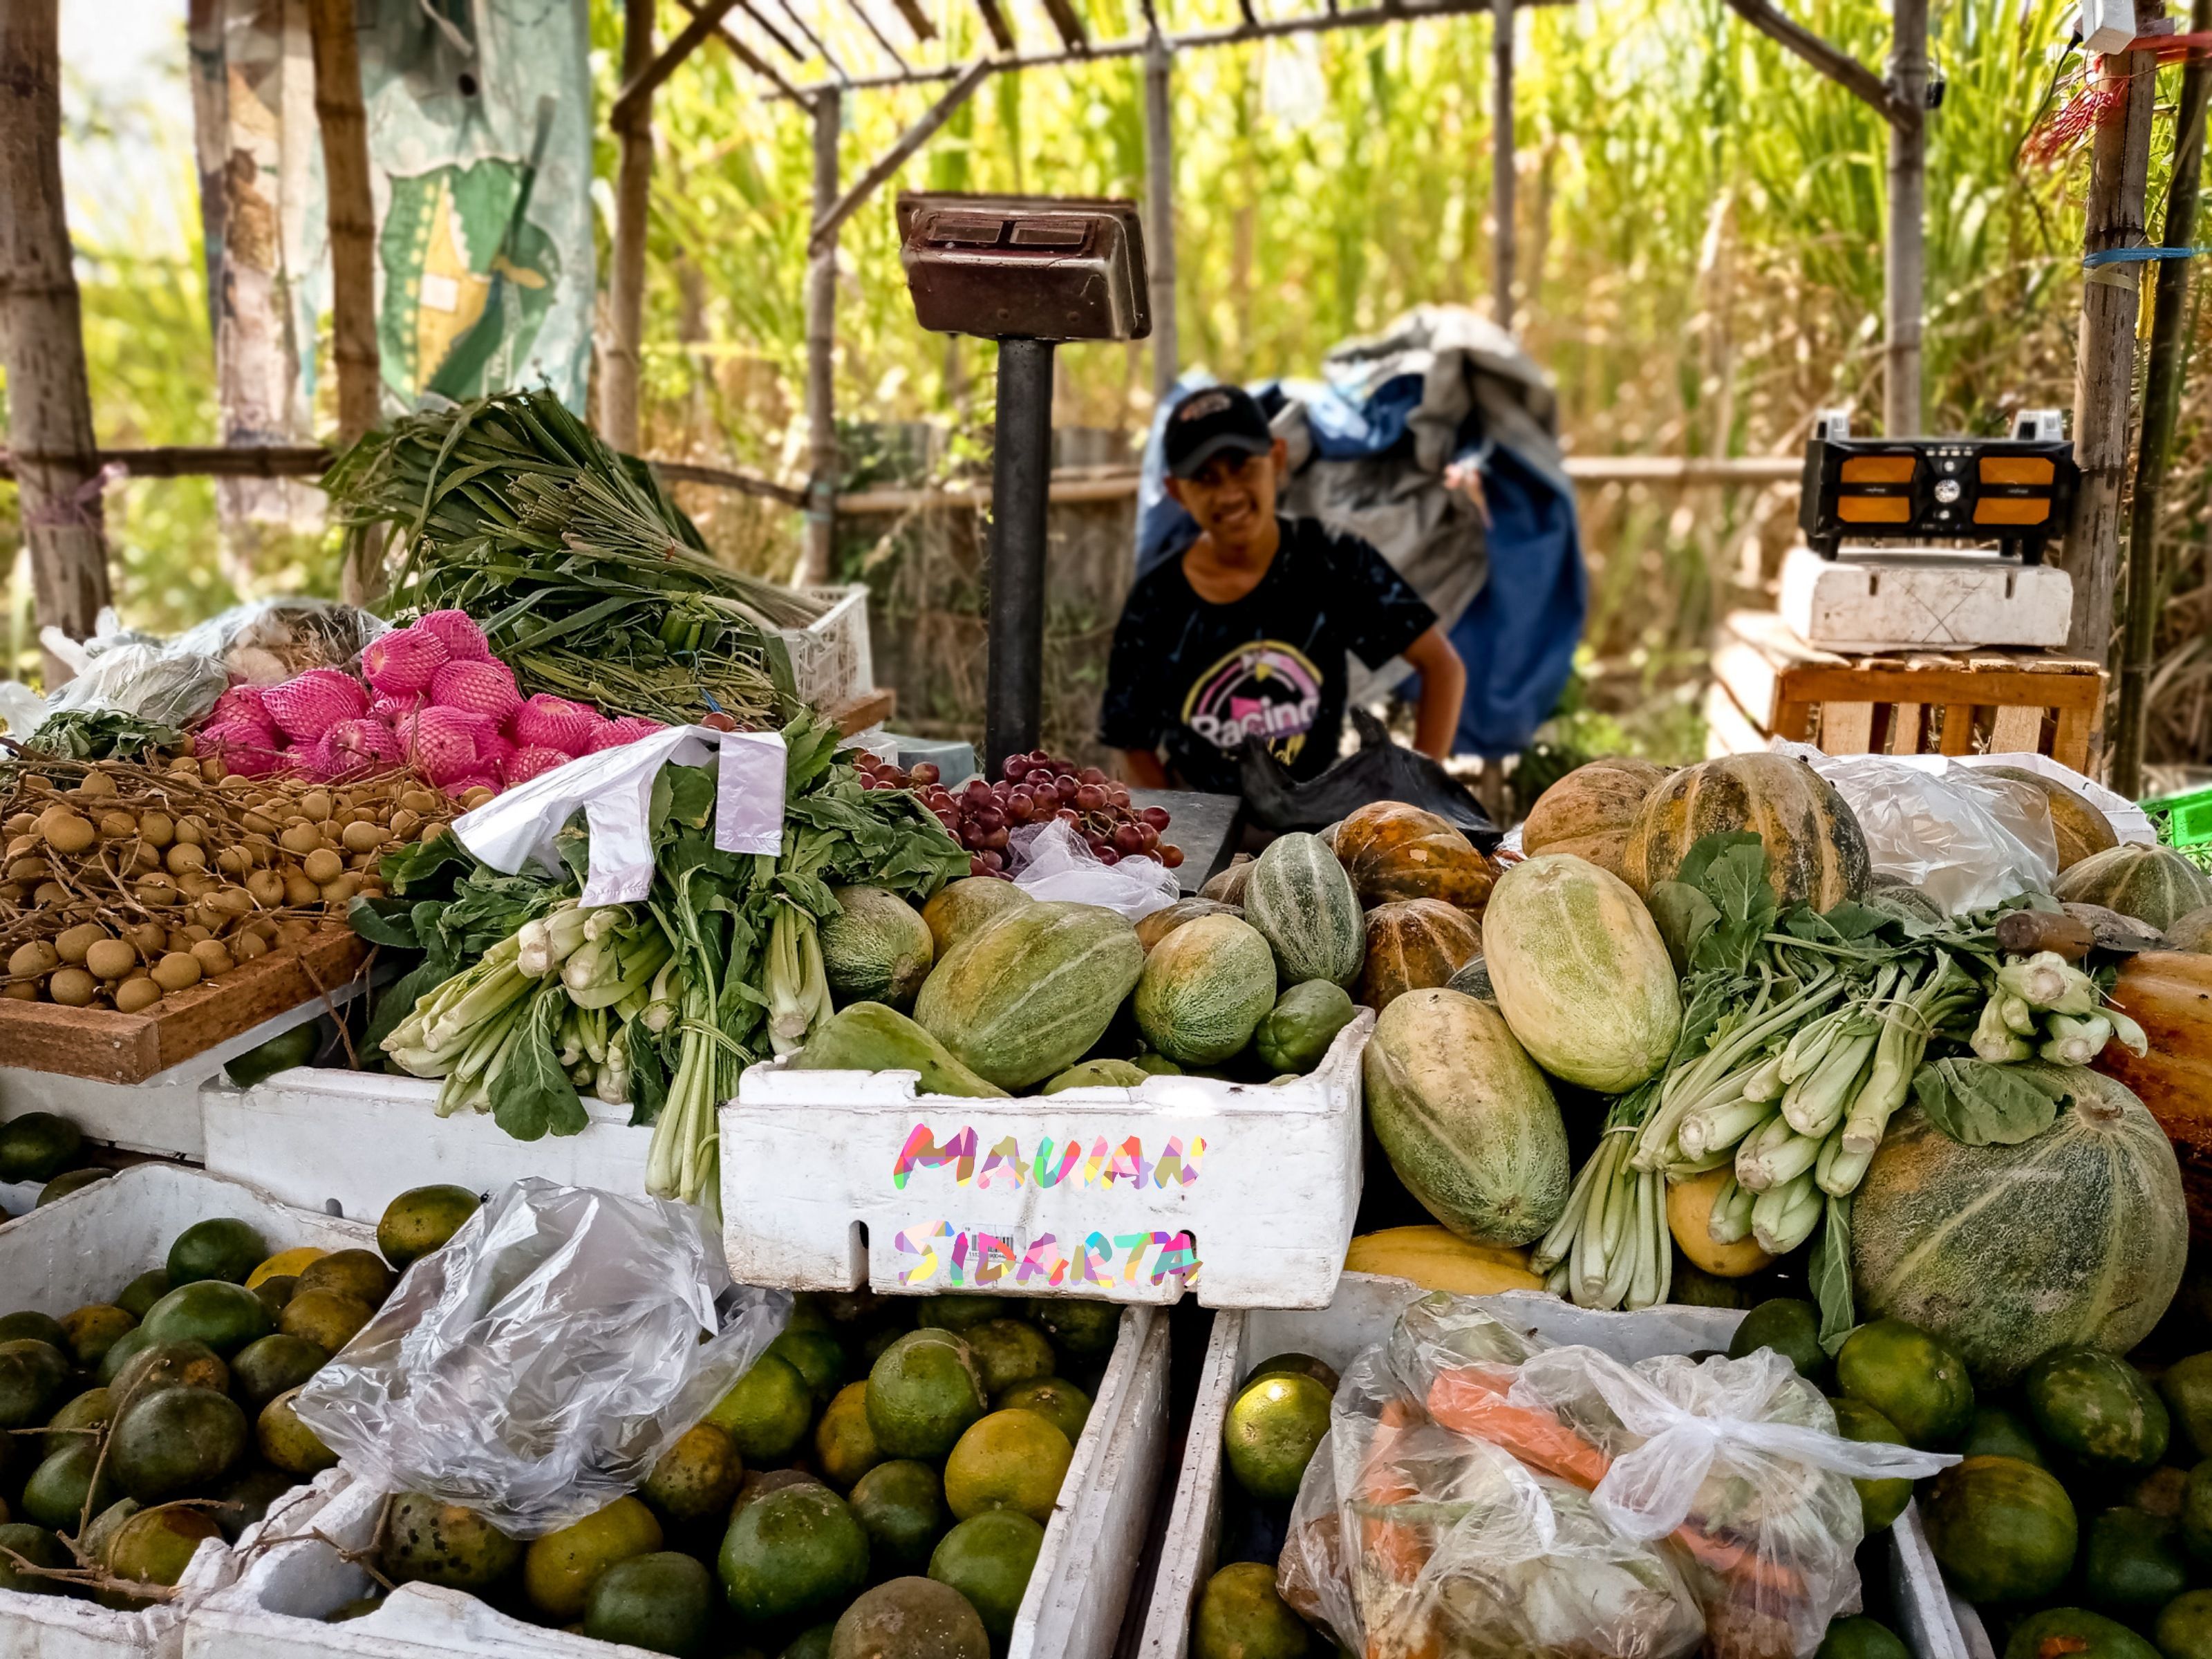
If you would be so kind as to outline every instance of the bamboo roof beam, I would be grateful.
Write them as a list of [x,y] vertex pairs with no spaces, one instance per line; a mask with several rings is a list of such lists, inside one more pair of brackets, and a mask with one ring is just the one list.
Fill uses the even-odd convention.
[[[1002,53],[1014,53],[1018,48],[1017,41],[1000,0],[975,0],[977,9],[999,52]],[[949,78],[954,72],[949,67],[933,78]],[[920,72],[915,78],[921,78],[926,72]]]
[[839,228],[861,206],[933,136],[993,71],[993,60],[981,57],[970,64],[933,106],[915,123],[881,156],[814,222],[810,235],[809,253],[819,256],[834,244]]
[[902,71],[912,69],[860,0],[846,0],[847,6],[859,19],[883,51]]
[[917,0],[894,0],[894,4],[918,41],[926,42],[936,37],[937,31],[933,23],[921,8]]
[[[1071,0],[1042,0],[1045,9],[1062,42],[1072,53],[1088,56],[1091,44],[1087,33]],[[1239,0],[1249,14],[1250,0]]]
[[639,71],[627,77],[615,98],[609,122],[617,132],[628,128],[648,104],[654,92],[708,36],[720,27],[725,15],[737,5],[738,0],[703,0],[703,3],[690,8],[690,18],[671,42]]

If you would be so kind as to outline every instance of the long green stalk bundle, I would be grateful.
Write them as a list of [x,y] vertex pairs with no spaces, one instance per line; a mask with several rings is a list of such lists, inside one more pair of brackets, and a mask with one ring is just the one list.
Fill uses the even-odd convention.
[[398,611],[463,610],[479,621],[526,693],[542,691],[671,721],[691,721],[715,706],[750,723],[768,723],[791,694],[790,663],[776,629],[806,627],[828,609],[823,600],[721,567],[708,555],[696,529],[645,465],[610,448],[544,390],[504,394],[402,418],[366,436],[337,459],[321,481],[351,542],[389,526],[398,535],[402,563],[391,602]]

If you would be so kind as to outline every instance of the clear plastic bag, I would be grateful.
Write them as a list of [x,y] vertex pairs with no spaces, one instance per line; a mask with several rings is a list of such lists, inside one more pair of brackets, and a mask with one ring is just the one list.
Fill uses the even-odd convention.
[[1068,823],[1056,819],[1040,827],[1015,832],[1013,845],[1016,854],[1014,884],[1037,899],[1087,903],[1114,909],[1134,923],[1182,897],[1178,878],[1155,859],[1133,856],[1109,866],[1099,860]]
[[1802,759],[1838,789],[1864,832],[1875,873],[1911,882],[1954,914],[1990,907],[2023,892],[2048,890],[2057,873],[2057,842],[2046,798],[2031,785],[1978,774],[1942,757],[1829,756],[1806,745],[1778,741],[1776,751]]
[[347,668],[356,661],[366,645],[389,629],[389,624],[368,611],[333,601],[282,597],[238,605],[178,635],[168,649],[218,659],[230,679],[261,685],[281,684],[315,667]]
[[1532,1328],[1519,1298],[1437,1296],[1407,1308],[1388,1343],[1356,1360],[1335,1396],[1330,1431],[1299,1492],[1279,1577],[1285,1598],[1373,1659],[1442,1655],[1467,1659],[1673,1659],[1703,1643],[1716,1659],[1802,1659],[1817,1650],[1832,1617],[1857,1607],[1861,1508],[1850,1478],[1921,1477],[1956,1459],[1838,1437],[1828,1403],[1778,1354],[1764,1349],[1740,1360],[1654,1352],[1649,1315],[1615,1315],[1587,1328],[1607,1347],[1556,1344]]
[[729,1287],[720,1255],[693,1206],[572,1188],[532,1177],[496,1194],[442,1249],[412,1264],[389,1300],[349,1346],[304,1386],[295,1402],[301,1418],[361,1476],[392,1490],[421,1491],[478,1511],[517,1538],[536,1538],[586,1516],[640,1485],[659,1456],[738,1380],[784,1326],[791,1303],[782,1292]]

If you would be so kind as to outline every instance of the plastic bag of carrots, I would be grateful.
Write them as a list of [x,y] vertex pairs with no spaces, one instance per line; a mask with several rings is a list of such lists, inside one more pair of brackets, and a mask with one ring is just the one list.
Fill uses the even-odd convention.
[[1857,1607],[1861,1510],[1851,1478],[1930,1474],[1955,1459],[1840,1438],[1826,1401],[1771,1350],[1738,1360],[1656,1351],[1680,1340],[1680,1313],[1577,1314],[1563,1322],[1522,1296],[1462,1299],[1437,1294],[1407,1308],[1388,1343],[1364,1354],[1344,1374],[1328,1434],[1308,1469],[1281,1561],[1279,1589],[1298,1611],[1325,1621],[1363,1659],[1677,1659],[1702,1645],[1717,1659],[1804,1659],[1816,1650],[1832,1617]]

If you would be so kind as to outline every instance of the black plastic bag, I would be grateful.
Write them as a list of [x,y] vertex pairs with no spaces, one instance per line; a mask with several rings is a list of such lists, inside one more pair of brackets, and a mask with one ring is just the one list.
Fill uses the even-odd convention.
[[1382,800],[1396,800],[1433,812],[1458,828],[1486,854],[1494,850],[1503,836],[1473,794],[1428,756],[1394,743],[1382,723],[1358,707],[1349,710],[1362,747],[1310,781],[1296,782],[1260,737],[1246,738],[1241,758],[1241,784],[1248,822],[1277,831],[1319,830],[1340,820],[1363,806]]

